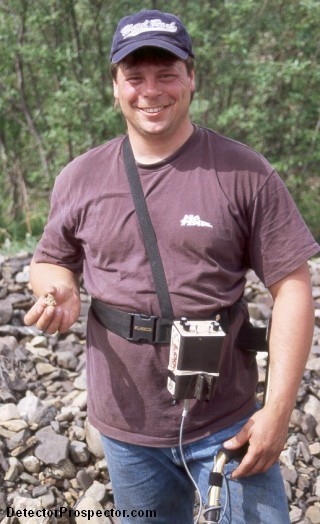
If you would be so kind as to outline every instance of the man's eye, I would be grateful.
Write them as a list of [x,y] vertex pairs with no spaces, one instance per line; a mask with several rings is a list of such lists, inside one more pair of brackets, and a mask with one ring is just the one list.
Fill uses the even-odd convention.
[[142,78],[137,76],[135,76],[127,78],[127,81],[131,83],[136,83],[141,82]]

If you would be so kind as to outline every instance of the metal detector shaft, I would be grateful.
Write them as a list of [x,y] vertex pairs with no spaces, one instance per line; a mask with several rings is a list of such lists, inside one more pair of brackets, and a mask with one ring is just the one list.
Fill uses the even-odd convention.
[[246,444],[240,448],[233,450],[229,450],[223,447],[221,447],[216,456],[213,468],[209,478],[209,482],[210,488],[208,498],[208,506],[204,513],[205,523],[210,524],[219,523],[221,518],[222,506],[220,498],[221,491],[223,480],[223,471],[225,466],[231,459],[238,458],[242,458],[246,453],[248,448],[248,444]]

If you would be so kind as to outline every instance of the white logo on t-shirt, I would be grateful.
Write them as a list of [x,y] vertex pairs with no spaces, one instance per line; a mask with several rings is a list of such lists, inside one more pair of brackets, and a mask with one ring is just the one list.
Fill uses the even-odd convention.
[[187,215],[187,213],[181,221],[180,220],[181,226],[189,226],[206,227],[213,228],[213,226],[209,223],[201,220],[199,215]]

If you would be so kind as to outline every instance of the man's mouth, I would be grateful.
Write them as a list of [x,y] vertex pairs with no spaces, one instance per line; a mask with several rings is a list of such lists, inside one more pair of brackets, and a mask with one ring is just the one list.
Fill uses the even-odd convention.
[[166,107],[164,106],[160,106],[156,107],[151,107],[141,108],[139,109],[150,114],[157,113],[161,111]]

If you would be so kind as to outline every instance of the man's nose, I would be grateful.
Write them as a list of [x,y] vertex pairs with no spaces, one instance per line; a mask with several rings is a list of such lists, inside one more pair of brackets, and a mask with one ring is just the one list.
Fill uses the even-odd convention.
[[144,87],[144,92],[145,96],[154,96],[160,93],[160,88],[159,83],[156,78],[150,77],[145,80]]

